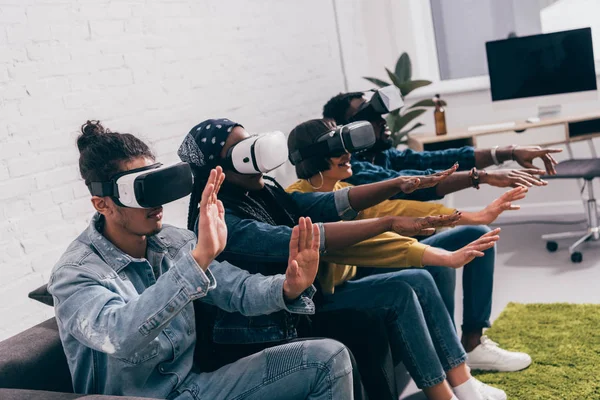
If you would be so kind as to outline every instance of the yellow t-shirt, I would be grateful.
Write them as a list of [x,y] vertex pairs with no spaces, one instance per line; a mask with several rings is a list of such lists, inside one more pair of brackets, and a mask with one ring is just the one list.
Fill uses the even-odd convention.
[[[330,250],[321,258],[326,262],[321,263],[317,276],[323,291],[328,294],[334,293],[335,286],[339,285],[353,278],[356,274],[356,265],[366,266],[399,268],[406,267],[422,267],[422,256],[427,246],[412,238],[402,236],[393,232],[387,232],[377,236],[341,250]],[[387,200],[360,212],[357,219],[364,219],[388,216],[404,216],[419,217],[435,215],[445,215],[454,213],[456,211],[440,204],[406,200]],[[298,180],[286,189],[289,193],[296,192],[316,192],[307,180]],[[334,187],[334,191],[353,185],[340,181]]]

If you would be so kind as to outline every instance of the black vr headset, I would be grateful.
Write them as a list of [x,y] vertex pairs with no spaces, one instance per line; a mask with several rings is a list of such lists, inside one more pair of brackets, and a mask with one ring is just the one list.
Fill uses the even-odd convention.
[[402,95],[399,88],[393,85],[392,85],[377,89],[373,89],[374,94],[369,100],[363,103],[356,114],[350,118],[350,122],[364,120],[370,121],[372,119],[399,109],[404,106]]
[[302,161],[312,157],[339,157],[346,153],[354,153],[366,150],[373,146],[376,140],[372,125],[366,121],[358,121],[348,124],[339,126],[333,131],[325,133],[317,139],[316,143],[307,146],[296,150],[289,155],[290,162],[295,165]]
[[92,196],[110,196],[118,206],[133,208],[154,208],[187,196],[192,192],[193,184],[193,175],[189,164],[184,162],[166,167],[159,163],[144,167],[121,172],[112,177],[110,181],[102,182],[91,182],[88,187]]

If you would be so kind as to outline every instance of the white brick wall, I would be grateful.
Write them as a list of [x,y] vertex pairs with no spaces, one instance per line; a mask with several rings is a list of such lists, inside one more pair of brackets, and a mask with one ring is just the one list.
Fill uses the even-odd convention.
[[[27,293],[45,283],[53,264],[68,244],[86,225],[92,213],[88,192],[78,176],[75,140],[78,128],[87,119],[100,119],[111,129],[135,134],[149,141],[163,162],[176,161],[176,148],[191,126],[208,117],[227,117],[241,122],[251,131],[281,130],[287,133],[297,123],[320,115],[323,103],[332,95],[344,89],[332,1],[321,0],[202,0],[0,0],[0,340],[51,316],[53,311],[26,298]],[[185,199],[166,207],[165,221],[181,226],[185,224],[187,203]],[[346,16],[360,13],[347,11],[360,5],[358,1],[336,2]],[[278,172],[288,182],[291,168]],[[352,56],[365,55],[362,45]]]

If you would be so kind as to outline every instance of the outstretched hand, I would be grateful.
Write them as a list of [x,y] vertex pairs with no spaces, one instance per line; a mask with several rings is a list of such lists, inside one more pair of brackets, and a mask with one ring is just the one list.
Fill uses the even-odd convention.
[[521,206],[513,204],[513,202],[525,198],[528,191],[526,187],[519,186],[506,192],[480,212],[480,218],[478,218],[478,223],[482,225],[488,225],[495,221],[499,215],[508,210],[519,210]]
[[448,255],[448,261],[445,266],[456,269],[462,267],[470,262],[477,257],[484,257],[484,251],[492,248],[499,239],[498,235],[501,229],[498,228],[483,235],[478,239],[472,242],[466,246],[456,251],[452,252]]
[[488,184],[491,186],[500,187],[519,187],[546,186],[547,182],[538,177],[546,172],[535,167],[532,169],[503,169],[487,171],[487,169],[481,176],[481,183]]
[[554,148],[550,148],[544,149],[539,146],[518,146],[512,150],[514,162],[515,161],[524,168],[537,169],[533,164],[533,159],[539,158],[543,161],[546,171],[549,175],[556,175],[555,165],[557,165],[557,162],[551,154],[562,152],[562,149]]
[[216,169],[211,170],[207,183],[203,191],[199,207],[198,234],[198,240],[196,248],[192,251],[192,255],[203,270],[206,270],[212,261],[222,252],[226,245],[227,237],[227,228],[224,217],[225,213],[223,203],[217,199],[217,195],[222,184],[226,177],[222,169],[219,165]]
[[391,217],[391,230],[403,236],[426,236],[435,233],[435,228],[446,227],[450,227],[455,226],[461,217],[461,213],[457,212],[449,215],[442,215],[423,217]]
[[458,167],[458,163],[455,163],[452,167],[444,171],[441,171],[433,174],[420,176],[403,176],[394,178],[398,180],[401,191],[405,193],[411,193],[417,190],[422,189],[429,188],[435,186],[442,181],[451,175],[456,171]]
[[301,217],[297,226],[293,228],[292,234],[289,245],[289,253],[288,266],[286,270],[286,278],[283,285],[284,295],[288,300],[292,300],[298,297],[308,288],[312,285],[316,277],[319,264],[320,232],[318,224],[313,224],[310,218]]

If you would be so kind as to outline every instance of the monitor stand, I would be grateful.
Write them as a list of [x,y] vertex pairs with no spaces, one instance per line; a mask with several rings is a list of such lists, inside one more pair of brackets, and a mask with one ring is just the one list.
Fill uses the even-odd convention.
[[555,105],[543,106],[538,106],[538,118],[541,119],[546,119],[556,117],[560,115],[561,114],[562,106],[559,104]]

